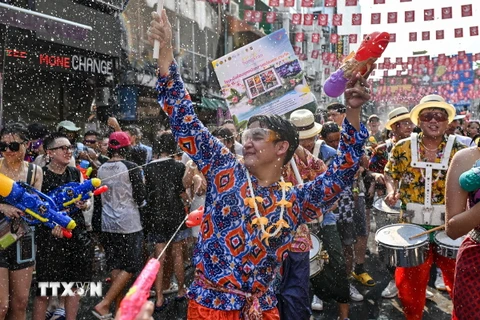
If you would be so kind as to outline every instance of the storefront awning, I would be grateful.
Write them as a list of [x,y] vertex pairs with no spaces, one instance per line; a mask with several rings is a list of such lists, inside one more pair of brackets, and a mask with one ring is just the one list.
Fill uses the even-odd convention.
[[35,31],[41,34],[51,35],[55,35],[82,41],[86,39],[89,31],[92,31],[92,27],[72,21],[56,17],[38,12],[25,9],[3,3],[0,3],[0,24]]
[[228,110],[228,107],[225,101],[220,99],[212,98],[208,98],[202,97],[201,100],[201,104],[198,105],[198,106],[203,108],[212,110],[216,110],[220,108],[224,110]]

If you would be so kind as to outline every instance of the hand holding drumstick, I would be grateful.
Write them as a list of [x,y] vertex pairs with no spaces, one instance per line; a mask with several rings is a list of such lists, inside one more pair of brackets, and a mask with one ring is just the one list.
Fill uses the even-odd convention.
[[441,225],[426,231],[413,236],[408,239],[410,240],[421,237],[421,236],[429,234],[436,231],[443,230],[445,227],[445,225]]

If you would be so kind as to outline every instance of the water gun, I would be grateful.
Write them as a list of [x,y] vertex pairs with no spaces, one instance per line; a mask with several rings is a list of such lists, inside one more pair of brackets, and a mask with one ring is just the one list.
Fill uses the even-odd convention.
[[90,165],[89,161],[85,160],[81,160],[79,164],[76,166],[80,171],[84,179],[85,180],[89,179],[90,176],[93,170],[93,169]]
[[120,320],[134,320],[137,315],[148,298],[150,293],[150,289],[152,286],[157,276],[160,267],[160,263],[157,259],[151,258],[135,281],[120,304]]
[[480,189],[480,166],[476,166],[471,169],[465,172],[460,175],[459,180],[460,187],[464,190],[468,192],[472,192],[477,190]]
[[201,206],[200,207],[193,211],[188,214],[188,217],[186,221],[186,226],[189,228],[194,227],[200,225],[201,222],[203,217],[204,212],[204,208],[205,207]]
[[92,178],[81,183],[77,182],[71,182],[57,188],[49,193],[48,196],[52,198],[58,209],[66,208],[74,204],[79,201],[84,201],[90,198],[94,195],[98,195],[107,191],[109,186],[101,186],[101,180],[97,178]]
[[51,198],[30,186],[21,182],[17,182],[2,174],[0,174],[0,196],[4,201],[28,214],[21,217],[30,224],[33,225],[41,223],[52,229],[58,224],[62,229],[63,235],[67,238],[72,238],[72,233],[71,232],[76,226],[75,221],[65,214],[61,212],[56,212],[56,206]]
[[366,37],[361,43],[357,52],[351,52],[344,60],[340,68],[329,76],[324,85],[324,91],[327,96],[334,98],[338,97],[345,91],[348,81],[354,77],[359,71],[362,76],[368,73],[372,69],[375,62],[384,52],[390,40],[390,35],[386,32],[374,32]]

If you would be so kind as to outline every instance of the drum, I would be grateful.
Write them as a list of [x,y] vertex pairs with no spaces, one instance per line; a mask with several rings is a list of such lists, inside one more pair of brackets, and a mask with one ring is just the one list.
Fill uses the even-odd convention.
[[322,271],[323,267],[324,261],[322,258],[322,243],[320,239],[315,235],[311,233],[312,234],[310,234],[313,246],[309,253],[310,263],[310,277],[313,277]]
[[423,227],[411,224],[394,224],[383,227],[378,230],[375,235],[375,240],[378,246],[378,251],[380,259],[391,266],[404,267],[412,267],[420,265],[425,261],[429,247],[429,239],[427,234],[420,237],[410,240],[410,237],[426,231]]
[[375,215],[375,221],[377,230],[385,226],[393,224],[399,223],[401,202],[399,200],[394,207],[389,207],[385,202],[383,198],[379,198],[374,202],[373,206],[379,213]]
[[434,237],[434,241],[436,245],[436,252],[441,255],[448,258],[455,259],[459,250],[459,248],[466,236],[461,237],[455,240],[449,238],[444,230],[436,232]]

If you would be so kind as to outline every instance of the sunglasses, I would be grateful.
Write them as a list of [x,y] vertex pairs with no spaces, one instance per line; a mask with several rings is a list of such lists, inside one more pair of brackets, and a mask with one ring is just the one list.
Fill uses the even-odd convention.
[[250,129],[247,129],[243,131],[241,139],[242,143],[243,144],[247,144],[248,140],[252,140],[254,142],[259,142],[261,141],[268,142],[280,140],[280,137],[278,133],[272,130],[264,128],[254,128]]
[[16,142],[7,143],[5,142],[0,142],[0,152],[4,152],[8,149],[13,152],[16,152],[20,150],[20,146],[26,142],[20,142],[22,143]]
[[443,122],[448,121],[448,115],[442,112],[438,112],[432,111],[433,112],[428,112],[420,114],[419,117],[420,120],[425,122],[429,122],[433,119],[434,119],[438,122]]
[[65,146],[61,146],[48,149],[52,151],[61,149],[61,150],[65,152],[70,151],[71,151],[75,148],[71,145],[63,145]]

